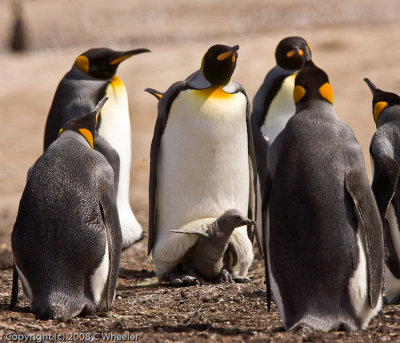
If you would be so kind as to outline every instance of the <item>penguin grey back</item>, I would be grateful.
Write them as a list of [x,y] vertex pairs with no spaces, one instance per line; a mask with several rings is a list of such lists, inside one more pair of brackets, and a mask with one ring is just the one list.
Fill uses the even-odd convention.
[[400,171],[400,98],[397,94],[384,91],[378,88],[368,79],[364,79],[371,90],[373,96],[372,103],[372,108],[373,118],[377,128],[370,145],[370,153],[373,164],[373,178],[372,187],[382,219],[385,245],[385,261],[387,267],[385,273],[385,298],[387,303],[392,304],[396,304],[400,303],[400,294],[399,290],[400,280],[400,249],[398,237],[399,233],[398,219],[400,215],[400,187],[399,183]]
[[[268,199],[270,227],[266,234],[268,255],[266,262],[269,266],[274,295],[286,329],[292,329],[304,323],[320,330],[329,330],[343,325],[350,330],[365,328],[371,318],[379,311],[383,264],[382,230],[378,212],[365,170],[362,150],[350,128],[338,119],[332,106],[333,96],[327,75],[310,61],[297,76],[294,94],[296,113],[288,122],[285,128],[275,141],[268,155],[268,169],[271,182]],[[362,299],[357,298],[357,290],[361,288],[368,284]]]
[[[12,246],[16,268],[21,278],[33,312],[37,317],[45,319],[54,318],[67,319],[75,316],[84,311],[91,312],[101,309],[110,309],[113,300],[121,250],[121,232],[115,200],[113,170],[103,156],[92,149],[95,124],[79,128],[80,124],[88,116],[84,116],[68,122],[58,138],[37,161],[32,169],[21,199],[17,217],[12,234]],[[96,270],[105,263],[106,269],[106,282],[101,285],[95,277]],[[97,113],[91,113],[92,119]]]

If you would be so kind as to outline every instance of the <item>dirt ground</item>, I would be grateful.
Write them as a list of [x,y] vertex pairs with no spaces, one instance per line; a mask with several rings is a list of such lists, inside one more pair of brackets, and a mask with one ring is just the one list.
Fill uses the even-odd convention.
[[[240,44],[238,65],[233,78],[242,84],[251,100],[267,71],[274,66],[274,50],[279,40],[290,35],[302,35],[311,44],[314,62],[328,73],[333,88],[335,107],[339,117],[352,128],[364,151],[367,169],[370,175],[368,148],[374,129],[371,111],[371,93],[361,79],[368,77],[382,89],[400,92],[400,42],[398,17],[400,1],[349,0],[344,2],[307,0],[300,3],[292,0],[275,1],[237,0],[218,2],[209,0],[197,1],[171,0],[136,1],[120,0],[114,4],[107,0],[66,1],[68,0],[25,0],[24,12],[30,50],[21,54],[12,54],[6,49],[12,20],[10,8],[11,1],[1,0],[0,8],[0,247],[10,246],[10,234],[14,223],[28,168],[41,154],[45,121],[57,84],[79,54],[94,46],[106,46],[116,49],[150,48],[152,53],[135,56],[121,65],[118,74],[127,87],[131,109],[133,158],[131,173],[131,202],[138,219],[147,231],[149,151],[156,114],[156,99],[142,91],[149,86],[164,91],[175,81],[181,80],[199,68],[201,59],[207,48],[216,43]],[[93,316],[76,318],[66,323],[36,320],[29,310],[26,300],[20,290],[20,302],[15,311],[8,311],[12,269],[0,270],[0,341],[17,340],[17,334],[30,335],[31,341],[49,338],[62,340],[83,341],[88,338],[99,341],[122,340],[149,342],[331,342],[400,341],[400,308],[386,305],[364,332],[284,332],[281,320],[275,306],[268,313],[266,306],[263,262],[256,259],[250,271],[251,281],[247,284],[225,284],[178,288],[158,284],[151,259],[146,253],[147,238],[123,253],[114,306],[110,312]],[[131,335],[109,337],[110,333]]]

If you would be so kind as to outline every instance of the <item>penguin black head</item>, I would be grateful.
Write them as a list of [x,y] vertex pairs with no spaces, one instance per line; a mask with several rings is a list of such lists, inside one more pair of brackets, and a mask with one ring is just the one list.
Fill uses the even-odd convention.
[[311,99],[323,99],[333,105],[333,94],[329,79],[327,75],[323,70],[319,68],[310,60],[305,62],[303,67],[297,75],[295,80],[294,97],[294,101],[296,105],[301,102],[305,102]]
[[117,51],[107,48],[95,48],[87,51],[77,57],[75,61],[75,65],[83,72],[88,75],[101,79],[111,79],[115,74],[120,63],[130,57],[134,55],[139,54],[145,52],[150,52],[150,50],[144,48],[126,51]]
[[396,105],[400,105],[400,98],[397,94],[383,91],[376,87],[368,78],[364,78],[364,82],[365,81],[369,87],[373,95],[372,104],[373,115],[375,123],[377,124],[379,118],[383,110],[391,106]]
[[99,101],[94,110],[87,115],[74,117],[73,119],[69,120],[59,132],[58,135],[59,135],[63,132],[68,130],[80,133],[87,141],[93,150],[94,137],[96,126],[97,119],[99,115],[100,111],[105,103],[109,99],[106,97]]
[[277,65],[284,69],[293,70],[299,70],[303,65],[305,61],[311,60],[311,49],[307,42],[301,37],[294,36],[285,38],[280,41],[276,49],[275,54]]
[[213,85],[219,86],[223,86],[229,82],[234,71],[236,66],[237,57],[238,57],[237,51],[240,47],[238,45],[231,47],[224,45],[218,44],[210,47],[204,56],[202,62],[201,69],[204,77],[208,81]]

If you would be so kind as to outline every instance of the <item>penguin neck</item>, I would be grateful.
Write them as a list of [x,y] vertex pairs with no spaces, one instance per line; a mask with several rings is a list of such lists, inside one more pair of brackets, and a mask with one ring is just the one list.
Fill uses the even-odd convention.
[[90,75],[82,71],[78,68],[76,64],[74,64],[71,69],[69,73],[73,78],[81,80],[83,79],[90,80],[103,81],[104,83],[108,83],[113,79],[100,79]]
[[79,141],[80,142],[89,148],[91,147],[85,137],[81,134],[77,132],[71,130],[67,130],[62,132],[61,131],[60,138],[72,138]]
[[393,105],[383,111],[379,117],[377,122],[376,123],[376,127],[378,128],[385,124],[389,122],[400,121],[400,105]]
[[304,110],[309,111],[311,110],[316,113],[328,115],[334,117],[335,119],[339,119],[336,113],[332,104],[325,100],[321,99],[310,99],[310,100],[300,102],[300,103],[296,104],[296,114],[303,111]]

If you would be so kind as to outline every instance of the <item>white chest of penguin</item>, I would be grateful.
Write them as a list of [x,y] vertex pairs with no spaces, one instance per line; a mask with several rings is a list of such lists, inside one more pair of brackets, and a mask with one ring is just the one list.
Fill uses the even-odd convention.
[[293,98],[294,84],[296,74],[287,77],[283,82],[281,87],[271,103],[268,110],[268,114],[261,128],[262,133],[269,139],[270,145],[274,141],[277,136],[285,127],[289,119],[295,114],[296,110]]
[[247,213],[249,193],[249,171],[248,146],[246,120],[246,98],[242,93],[228,94],[219,89],[213,92],[206,90],[186,90],[181,92],[172,104],[166,127],[161,140],[161,150],[159,155],[157,203],[158,211],[158,225],[172,229],[177,228],[191,221],[206,217],[217,217],[230,208],[235,208]]

